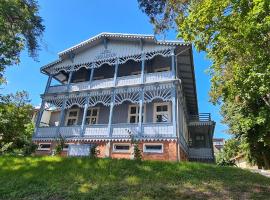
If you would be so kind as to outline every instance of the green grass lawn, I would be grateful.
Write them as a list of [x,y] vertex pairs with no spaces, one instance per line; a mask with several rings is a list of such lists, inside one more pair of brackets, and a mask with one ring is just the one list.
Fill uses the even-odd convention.
[[5,157],[0,157],[0,199],[58,199],[127,199],[202,199],[270,199],[270,179],[248,171],[230,167],[220,167],[213,165],[197,163],[177,163],[145,161],[140,163],[132,160],[119,160],[101,159],[77,158],[45,157]]

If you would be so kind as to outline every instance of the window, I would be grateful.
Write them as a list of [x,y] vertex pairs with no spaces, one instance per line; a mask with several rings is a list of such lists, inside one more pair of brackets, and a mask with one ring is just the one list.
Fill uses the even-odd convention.
[[[139,121],[139,107],[141,106],[137,105],[129,105],[128,116],[128,123],[138,123]],[[145,122],[145,117],[144,119],[145,113],[145,104],[142,108],[142,121]]]
[[156,122],[170,122],[171,120],[171,114],[170,103],[168,102],[164,102],[166,103],[155,103],[154,106],[154,116],[153,114],[154,118],[153,121]]
[[68,151],[69,144],[64,144],[63,151]]
[[195,138],[195,146],[198,147],[205,147],[205,136],[203,135],[196,135]]
[[154,69],[154,72],[161,72],[170,71],[170,67],[166,66],[168,67],[161,67]]
[[77,122],[79,113],[79,109],[70,109],[72,110],[68,110],[68,114],[66,120],[66,126],[70,126],[77,125]]
[[143,144],[143,152],[148,153],[163,153],[163,144],[156,144],[152,143],[154,144]]
[[98,123],[99,109],[100,108],[91,108],[87,110],[86,118],[85,123],[87,125],[92,124],[96,124]]
[[116,152],[129,152],[130,148],[130,144],[114,144],[113,147],[113,151]]
[[50,150],[51,144],[49,143],[40,143],[38,146],[38,150]]

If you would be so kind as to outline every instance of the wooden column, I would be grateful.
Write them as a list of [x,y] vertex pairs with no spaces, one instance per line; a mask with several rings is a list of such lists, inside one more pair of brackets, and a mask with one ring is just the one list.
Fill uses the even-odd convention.
[[45,102],[43,99],[40,107],[40,108],[38,112],[36,121],[35,126],[35,136],[37,134],[38,128],[39,128],[42,117],[44,110],[45,106]]
[[90,76],[89,80],[89,84],[91,88],[91,84],[93,80],[94,70],[94,68],[91,68]]
[[176,78],[176,74],[175,63],[175,57],[174,50],[172,50],[171,55],[171,63],[172,61],[171,65],[171,69],[173,78]]
[[69,92],[71,80],[72,80],[73,72],[72,70],[69,74],[69,76],[67,86],[67,91]]
[[[142,127],[143,120],[142,116],[143,114],[144,98],[144,88],[142,85],[141,90],[141,92],[139,104],[139,133],[141,137],[143,134],[143,125]],[[142,54],[141,72],[141,83],[143,86],[144,82],[144,77],[145,61],[145,54]],[[144,117],[146,117],[145,115]]]
[[[111,139],[112,135],[112,120],[113,112],[115,97],[115,89],[112,90],[112,95],[111,99],[110,108],[109,118],[108,127],[108,134]],[[118,59],[117,62],[115,66],[114,79],[114,86],[118,85],[117,84],[117,80],[118,68]]]
[[50,75],[49,75],[46,86],[44,93],[44,94],[47,93],[49,88],[51,84],[52,78],[54,76]]
[[173,86],[171,93],[172,91],[172,117],[173,129],[173,133],[176,137],[177,133],[177,129],[176,114],[176,104],[177,100],[176,97],[177,99],[176,94],[176,87],[174,84],[174,88]]
[[59,131],[60,127],[64,125],[65,115],[65,110],[67,99],[64,99],[63,102],[61,109],[60,117],[58,129],[57,127],[57,134],[59,135],[60,134]]
[[82,120],[81,129],[81,137],[85,136],[84,135],[85,129],[85,122],[88,108],[89,104],[89,97],[87,97],[86,104],[85,102],[83,116]]

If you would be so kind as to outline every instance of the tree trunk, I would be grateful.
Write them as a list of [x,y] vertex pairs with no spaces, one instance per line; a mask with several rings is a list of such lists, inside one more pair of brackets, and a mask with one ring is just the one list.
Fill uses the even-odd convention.
[[265,153],[266,152],[262,152],[262,155],[264,163],[264,169],[267,169],[265,170],[270,169],[270,164],[269,157],[268,159]]

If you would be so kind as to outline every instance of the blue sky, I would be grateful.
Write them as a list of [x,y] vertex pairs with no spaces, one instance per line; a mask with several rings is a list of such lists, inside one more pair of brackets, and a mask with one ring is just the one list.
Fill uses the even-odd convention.
[[[78,43],[102,32],[134,33],[153,34],[153,28],[146,15],[139,11],[137,0],[116,0],[112,1],[106,0],[78,0],[74,1],[54,0],[39,0],[40,8],[40,14],[44,20],[44,24],[46,28],[43,38],[41,49],[39,53],[39,62],[34,61],[32,58],[29,58],[27,52],[22,52],[20,65],[9,67],[5,74],[8,80],[8,84],[4,88],[2,92],[7,93],[15,92],[19,90],[25,90],[29,92],[33,105],[39,105],[41,101],[40,96],[44,91],[47,79],[46,76],[40,73],[40,67],[48,63],[57,59],[57,53]],[[215,137],[230,137],[225,132],[227,127],[221,123],[221,117],[219,113],[220,110],[218,106],[214,106],[210,103],[208,94],[210,86],[210,78],[205,71],[211,64],[204,53],[198,53],[194,50],[194,57],[199,107],[199,112],[211,112],[213,118],[216,122]],[[176,39],[176,31],[170,31],[166,39]]]

